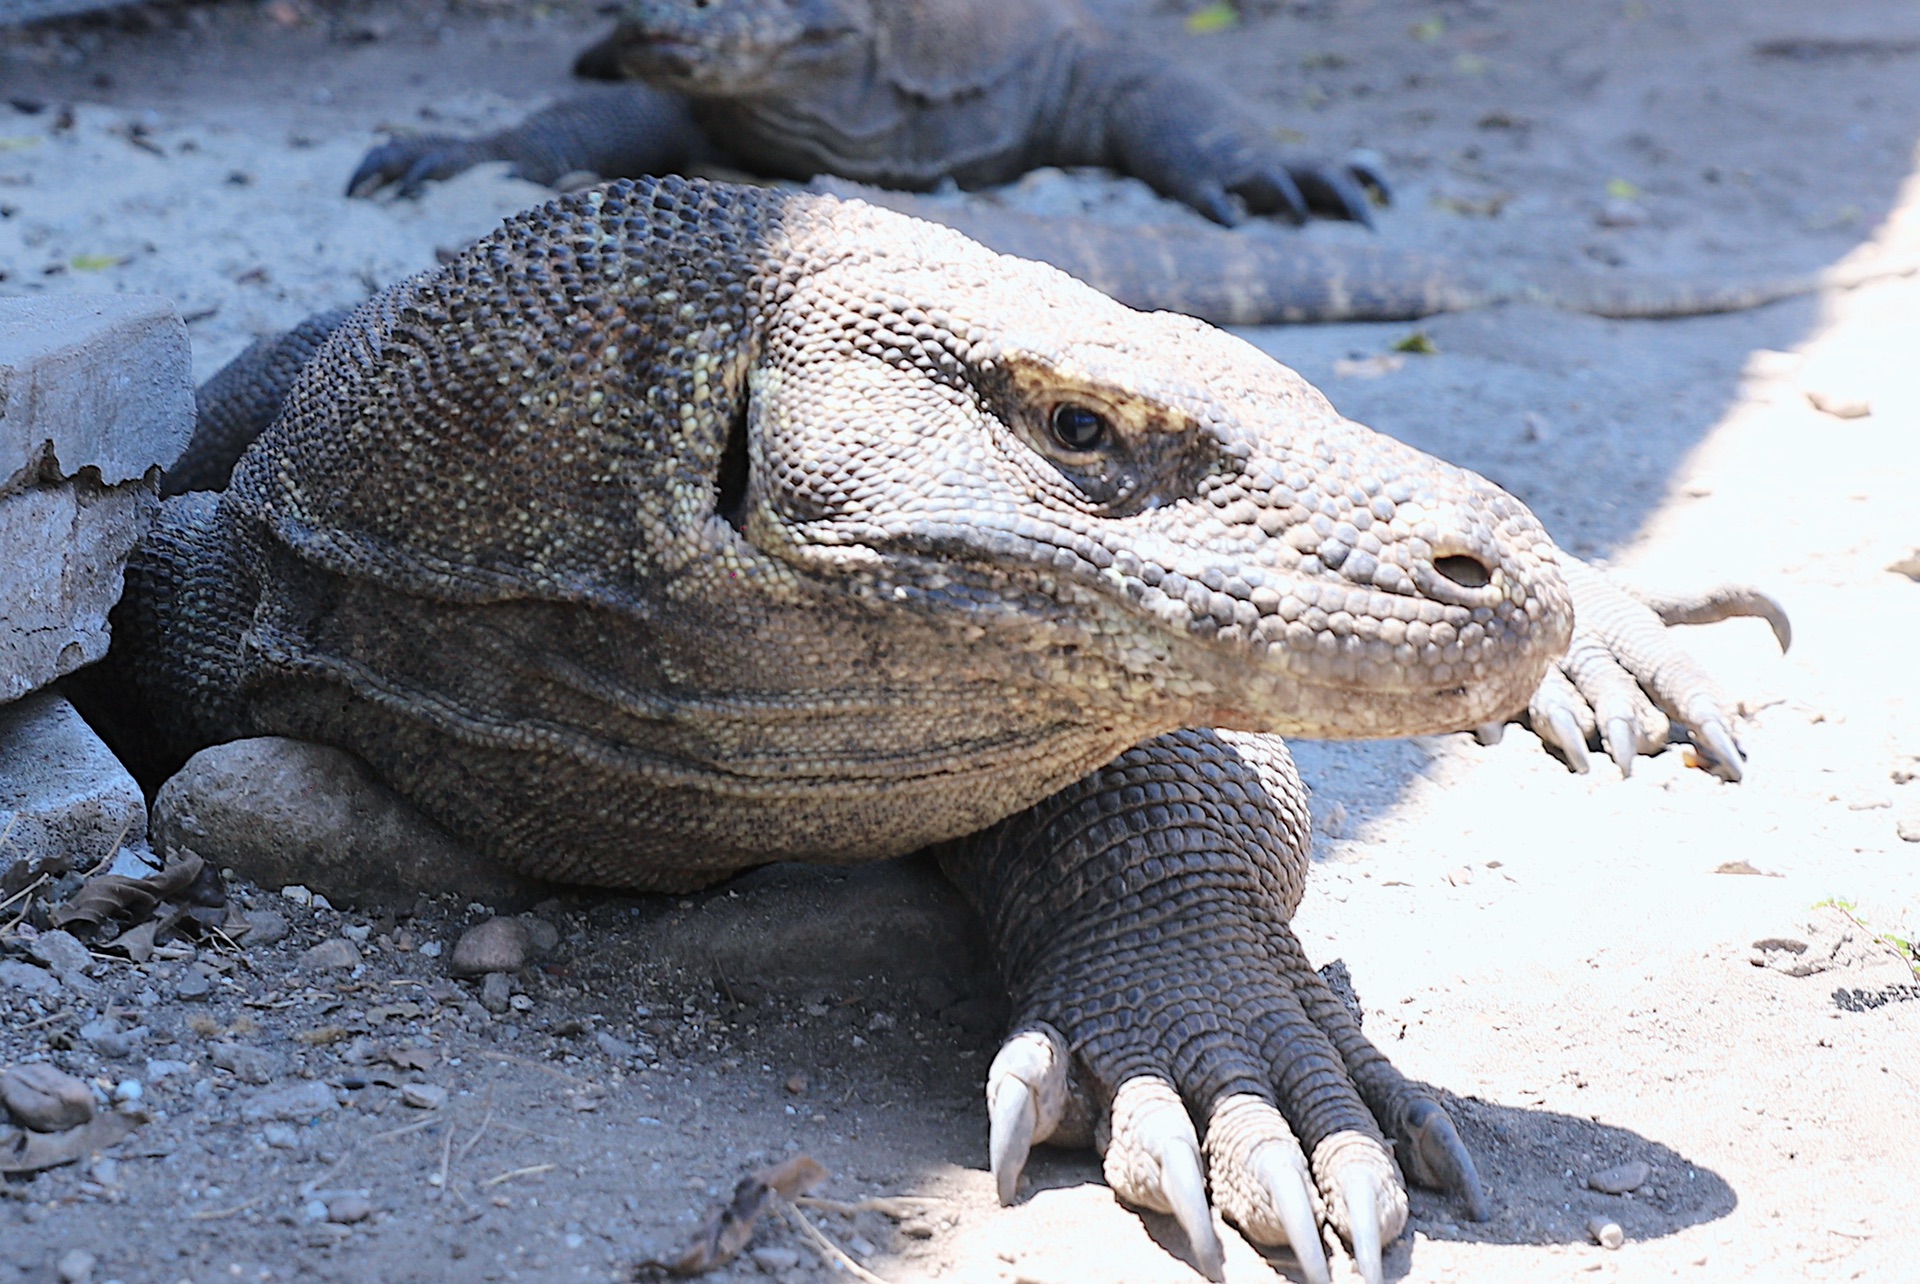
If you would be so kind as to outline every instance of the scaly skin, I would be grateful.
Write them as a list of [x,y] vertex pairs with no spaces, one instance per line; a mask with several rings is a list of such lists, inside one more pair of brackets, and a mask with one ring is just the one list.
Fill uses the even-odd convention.
[[[1002,258],[946,229],[832,198],[668,181],[614,184],[520,215],[441,270],[403,282],[362,306],[319,348],[223,493],[174,498],[130,565],[114,650],[177,755],[220,738],[279,733],[346,746],[442,825],[530,874],[613,887],[687,889],[776,858],[852,862],[933,846],[986,920],[1022,1020],[989,1082],[996,1176],[1010,1198],[1031,1141],[1106,1139],[1107,1171],[1123,1199],[1179,1214],[1208,1273],[1220,1265],[1205,1191],[1256,1240],[1288,1240],[1323,1279],[1318,1220],[1347,1238],[1370,1279],[1406,1212],[1399,1170],[1481,1200],[1471,1162],[1438,1104],[1394,1073],[1312,972],[1287,926],[1307,869],[1305,796],[1279,735],[1386,736],[1464,728],[1520,710],[1577,633],[1560,555],[1524,506],[1489,483],[1344,420],[1301,378],[1241,341],[1180,316],[1135,314],[1047,266]],[[1655,697],[1723,718],[1682,689]]]
[[[348,186],[356,194],[397,182],[405,193],[485,159],[507,159],[523,177],[550,184],[573,169],[627,177],[677,166],[703,147],[759,174],[803,180],[824,173],[891,188],[926,191],[949,179],[967,187],[1004,183],[1040,165],[1102,165],[1133,175],[1222,224],[1271,213],[1297,222],[1312,214],[1370,222],[1367,186],[1384,193],[1380,177],[1364,165],[1328,163],[1287,155],[1245,105],[1152,52],[1111,36],[1074,0],[728,0],[633,0],[612,34],[584,54],[575,70],[592,76],[640,78],[647,85],[621,95],[575,98],[489,139],[400,139],[369,154]],[[651,125],[653,161],[647,169],[627,168],[614,139],[641,146],[635,127],[612,120],[591,133],[579,123],[596,113],[670,115],[669,101],[686,103],[694,126]]]

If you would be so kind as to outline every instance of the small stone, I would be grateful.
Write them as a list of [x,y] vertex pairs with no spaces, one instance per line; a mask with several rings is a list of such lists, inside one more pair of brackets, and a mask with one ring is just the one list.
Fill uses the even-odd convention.
[[1920,843],[1920,812],[1899,817],[1896,822],[1896,831],[1899,838],[1905,842]]
[[251,910],[246,913],[243,920],[247,926],[246,944],[251,947],[272,945],[284,940],[288,934],[289,926],[285,916],[273,910]]
[[44,964],[65,982],[72,986],[71,976],[85,977],[85,971],[94,961],[86,947],[67,931],[55,930],[41,933],[28,942],[28,954]]
[[751,1250],[749,1255],[757,1267],[766,1274],[778,1277],[798,1269],[801,1264],[801,1256],[795,1249],[777,1246],[767,1246]]
[[298,1133],[286,1123],[268,1123],[262,1131],[262,1140],[267,1146],[277,1149],[295,1149],[298,1144]]
[[1611,228],[1628,228],[1640,226],[1646,221],[1646,211],[1637,201],[1623,197],[1611,197],[1603,205],[1594,220],[1599,226]]
[[323,1201],[315,1199],[307,1201],[302,1210],[304,1216],[307,1220],[316,1222],[325,1220],[327,1215],[327,1204]]
[[456,944],[449,966],[454,975],[468,976],[519,971],[528,960],[532,947],[531,933],[523,920],[512,918],[493,918],[467,929]]
[[268,1050],[247,1045],[224,1042],[213,1046],[209,1053],[209,1058],[214,1066],[228,1071],[243,1082],[256,1086],[270,1083],[284,1071],[285,1062],[283,1058]]
[[204,974],[196,971],[190,971],[175,984],[174,992],[177,999],[184,1001],[205,1001],[209,996],[213,988],[210,978]]
[[557,928],[545,919],[530,914],[519,916],[517,920],[527,929],[532,952],[536,956],[543,956],[549,954],[558,946],[560,934]]
[[867,1030],[875,1032],[891,1031],[897,1027],[897,1020],[889,1013],[882,1011],[875,1011],[871,1015],[867,1024]]
[[313,897],[310,890],[302,885],[295,884],[283,886],[280,893],[283,898],[293,904],[304,906],[311,906]]
[[326,1220],[337,1224],[349,1225],[365,1221],[373,1212],[370,1200],[364,1195],[353,1191],[335,1197],[326,1205]]
[[9,959],[0,959],[0,988],[6,988],[41,1000],[56,1001],[61,997],[62,989],[60,981],[48,971],[34,965]]
[[877,1248],[862,1235],[856,1234],[848,1241],[848,1248],[855,1256],[863,1258],[870,1258],[877,1252]]
[[1864,418],[1872,415],[1872,405],[1868,399],[1857,394],[1835,390],[1809,388],[1806,393],[1808,401],[1816,410],[1833,417],[1844,419]]
[[1616,1223],[1601,1217],[1590,1218],[1587,1224],[1588,1232],[1595,1243],[1608,1250],[1616,1250],[1625,1243],[1624,1230]]
[[796,1072],[788,1077],[784,1084],[785,1090],[792,1095],[802,1095],[807,1091],[810,1081],[808,1075],[803,1072]]
[[405,1105],[422,1110],[436,1110],[442,1107],[448,1099],[448,1090],[440,1085],[422,1083],[410,1083],[401,1086],[401,1099]]
[[22,1126],[40,1132],[58,1132],[88,1123],[94,1117],[95,1103],[91,1090],[85,1082],[43,1061],[17,1066],[0,1075],[0,1101]]
[[89,1284],[96,1268],[96,1258],[89,1252],[78,1248],[69,1250],[59,1258],[56,1269],[62,1284]]
[[513,994],[509,1001],[511,1008],[517,1012],[528,1012],[534,1007],[534,1001],[530,996],[523,994]]
[[116,1084],[112,1093],[112,1100],[119,1105],[128,1105],[137,1103],[144,1098],[144,1085],[139,1079],[125,1079]]
[[157,1082],[170,1077],[188,1073],[192,1068],[191,1064],[185,1061],[174,1059],[148,1059],[145,1069],[145,1077],[148,1081]]
[[358,949],[349,941],[335,936],[322,941],[303,952],[299,959],[299,965],[302,970],[313,972],[335,970],[349,970],[362,964],[362,957]]
[[428,941],[419,945],[418,950],[419,954],[428,958],[437,958],[443,953],[443,945],[437,941]]
[[482,985],[480,1003],[488,1012],[497,1015],[502,1014],[509,1010],[511,1003],[510,979],[505,973],[493,972],[486,975]]
[[605,1031],[600,1031],[595,1034],[595,1042],[604,1055],[612,1059],[621,1061],[630,1060],[636,1055],[636,1049],[634,1045]]
[[1890,572],[1903,575],[1913,580],[1920,581],[1920,546],[1898,557],[1885,568]]
[[320,1080],[308,1080],[289,1087],[266,1091],[256,1095],[241,1106],[241,1119],[248,1123],[263,1123],[271,1121],[302,1123],[337,1109],[339,1104],[331,1087]]
[[371,925],[362,923],[346,925],[342,929],[342,936],[357,946],[365,944],[371,933]]
[[146,1027],[137,1027],[132,1030],[123,1030],[114,1018],[101,1017],[85,1023],[79,1029],[80,1037],[102,1056],[112,1059],[126,1059],[133,1055],[136,1045],[146,1034]]
[[1626,1162],[1590,1173],[1587,1178],[1587,1186],[1599,1192],[1614,1195],[1626,1194],[1645,1184],[1651,1175],[1651,1167],[1645,1161],[1631,1160]]

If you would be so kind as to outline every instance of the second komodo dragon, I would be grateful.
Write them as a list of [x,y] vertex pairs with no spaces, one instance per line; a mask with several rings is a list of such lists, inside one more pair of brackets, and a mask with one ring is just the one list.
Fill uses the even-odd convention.
[[[615,183],[523,213],[449,263],[371,298],[323,340],[224,491],[175,496],[130,563],[112,653],[175,757],[231,737],[285,734],[346,747],[444,827],[529,874],[608,887],[690,890],[775,859],[856,862],[930,847],[982,915],[1017,1018],[987,1082],[993,1172],[1009,1201],[1032,1143],[1105,1144],[1105,1171],[1120,1199],[1176,1214],[1209,1276],[1223,1266],[1208,1199],[1258,1243],[1291,1242],[1310,1280],[1329,1278],[1320,1223],[1344,1238],[1369,1281],[1408,1215],[1402,1173],[1486,1209],[1472,1161],[1434,1095],[1396,1072],[1310,966],[1289,927],[1309,863],[1308,807],[1281,735],[1373,738],[1466,728],[1525,708],[1633,752],[1666,729],[1638,682],[1735,766],[1725,713],[1651,611],[1555,547],[1525,507],[1490,483],[1345,420],[1300,377],[1240,340],[1184,317],[1135,314],[1047,266],[1002,258],[953,232],[852,201],[672,180]],[[1738,593],[1669,606],[1677,618],[1771,609]]]
[[1119,226],[1085,219],[1038,217],[986,201],[912,196],[950,179],[967,188],[1006,182],[1039,165],[1101,165],[1139,178],[1221,223],[1239,223],[1244,212],[1370,220],[1364,187],[1385,190],[1370,166],[1310,161],[1284,153],[1250,107],[1167,57],[1109,33],[1075,0],[628,0],[615,31],[580,58],[581,71],[637,77],[646,82],[566,99],[497,134],[471,139],[431,134],[394,139],[370,152],[348,183],[361,196],[390,184],[406,193],[485,161],[508,161],[519,176],[550,185],[582,172],[608,178],[676,173],[714,162],[862,198],[951,226],[1000,252],[1051,263],[1126,304],[1146,310],[1175,310],[1219,324],[1399,320],[1517,300],[1613,317],[1671,317],[1749,308],[1827,286],[1842,286],[1913,267],[1872,265],[1753,281],[1701,281],[1452,263],[1380,245],[1313,244],[1253,224],[1231,231],[1195,220],[1179,225]]

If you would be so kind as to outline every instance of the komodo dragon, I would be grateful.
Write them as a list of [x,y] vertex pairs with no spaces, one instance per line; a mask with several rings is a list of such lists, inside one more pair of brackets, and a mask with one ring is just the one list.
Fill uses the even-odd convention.
[[1302,220],[1311,212],[1369,223],[1368,185],[1384,194],[1382,179],[1366,164],[1306,160],[1285,154],[1246,106],[1210,83],[1107,31],[1075,0],[631,0],[614,31],[577,60],[578,74],[645,81],[614,93],[568,98],[511,129],[477,140],[432,135],[396,140],[368,154],[348,185],[357,194],[396,182],[405,193],[484,161],[507,160],[521,177],[548,185],[577,170],[613,177],[676,172],[691,162],[720,160],[766,176],[801,180],[824,173],[893,189],[928,190],[950,180],[968,188],[1003,183],[1041,166],[1104,166],[1132,175],[1221,223],[1236,224],[1250,212]]
[[[1208,1199],[1259,1243],[1291,1242],[1310,1280],[1329,1278],[1320,1222],[1344,1238],[1369,1281],[1408,1213],[1401,1173],[1487,1209],[1472,1161],[1434,1095],[1396,1072],[1308,964],[1289,927],[1309,861],[1306,796],[1280,735],[1375,737],[1464,729],[1534,705],[1630,755],[1664,724],[1638,683],[1735,767],[1725,711],[1651,611],[1555,547],[1522,504],[1482,479],[1344,420],[1301,378],[1242,341],[1182,316],[1133,313],[1047,266],[1002,258],[944,228],[826,197],[665,179],[609,184],[523,213],[446,265],[375,295],[323,340],[224,490],[173,497],[129,565],[112,656],[175,757],[221,739],[275,733],[343,745],[446,828],[530,874],[605,887],[687,890],[776,859],[853,862],[930,847],[982,916],[1018,1018],[987,1079],[993,1174],[1009,1202],[1032,1143],[1104,1144],[1106,1176],[1123,1201],[1176,1215],[1209,1277],[1223,1266]],[[1748,591],[1666,604],[1674,619],[1778,612]]]
[[611,177],[676,172],[718,162],[776,178],[814,179],[816,189],[865,199],[950,226],[1002,253],[1049,262],[1134,308],[1177,311],[1222,325],[1407,319],[1519,300],[1610,317],[1672,317],[1745,309],[1816,290],[1913,270],[1913,263],[1879,264],[1748,281],[1724,282],[1466,265],[1381,246],[1303,244],[1265,228],[1230,231],[1201,223],[1120,227],[1083,219],[1036,217],[980,200],[960,202],[911,196],[951,178],[967,188],[1004,182],[1041,165],[1102,165],[1135,176],[1225,225],[1250,211],[1299,218],[1308,212],[1371,223],[1365,187],[1385,195],[1383,178],[1366,163],[1330,164],[1286,156],[1245,105],[1152,52],[1107,34],[1075,0],[637,0],[610,36],[582,55],[576,70],[603,77],[635,76],[647,83],[563,100],[510,129],[476,140],[433,134],[394,139],[368,153],[348,184],[360,196],[394,184],[403,195],[485,161],[509,161],[518,176],[550,185],[579,172]]

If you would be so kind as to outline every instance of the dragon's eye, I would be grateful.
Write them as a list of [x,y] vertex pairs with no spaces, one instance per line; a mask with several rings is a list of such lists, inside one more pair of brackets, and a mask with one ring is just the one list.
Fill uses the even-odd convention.
[[1106,419],[1094,410],[1076,403],[1064,402],[1054,406],[1050,416],[1051,435],[1062,447],[1074,451],[1087,451],[1096,448],[1105,438],[1108,428]]

